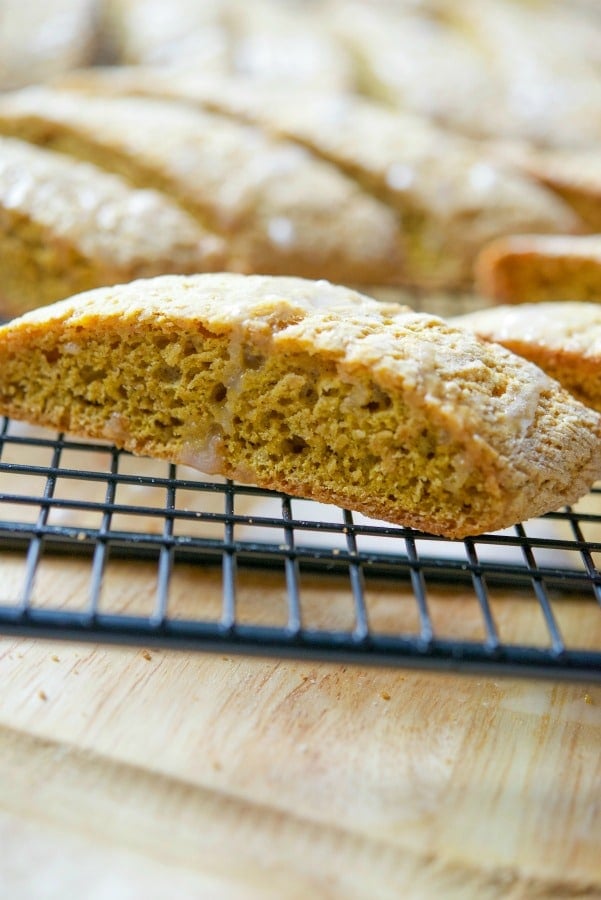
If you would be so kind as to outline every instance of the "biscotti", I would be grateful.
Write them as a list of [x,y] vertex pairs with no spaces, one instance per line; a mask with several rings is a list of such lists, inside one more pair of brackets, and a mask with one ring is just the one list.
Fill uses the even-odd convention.
[[132,189],[127,183],[92,166],[14,139],[0,137],[0,317],[5,318],[91,288],[163,273],[190,273],[221,269],[225,260],[222,240],[206,231],[168,198],[154,191]]
[[497,529],[578,499],[601,474],[601,416],[578,403],[536,367],[499,346],[485,342],[436,318],[393,304],[383,304],[323,281],[218,274],[183,277],[168,276],[90,292],[30,313],[0,329],[0,413],[85,436],[107,439],[137,454],[154,456],[244,481],[360,511],[368,515],[455,538]]
[[574,302],[522,304],[518,306],[499,306],[450,319],[451,324],[468,329],[483,338],[503,345],[513,352],[533,362],[558,381],[581,402],[601,412],[601,306],[593,303]]
[[394,210],[400,221],[404,239],[403,284],[423,288],[457,288],[472,285],[474,261],[479,250],[493,238],[518,232],[568,233],[581,227],[579,218],[553,193],[483,149],[481,145],[458,137],[417,116],[339,92],[311,91],[249,83],[241,79],[200,77],[163,68],[117,67],[70,73],[60,85],[85,93],[85,97],[112,96],[153,96],[201,108],[261,127],[274,137],[293,140],[340,169]]
[[480,253],[476,266],[476,283],[479,293],[500,303],[512,303],[573,300],[601,302],[601,236],[556,236],[522,235],[494,241]]
[[498,146],[495,154],[499,159],[504,158],[511,162],[528,177],[534,179],[544,187],[552,191],[575,211],[582,222],[586,231],[601,233],[601,163],[597,149],[591,150],[537,150],[527,145],[504,144]]
[[33,87],[0,98],[0,133],[10,134],[66,153],[117,173],[137,187],[162,190],[207,227],[227,239],[229,269],[236,271],[326,277],[348,283],[397,283],[402,273],[403,241],[395,214],[332,166],[291,143],[275,140],[256,129],[214,114],[146,98],[86,98],[84,104],[76,93]]
[[601,86],[599,80],[599,43],[597,26],[576,10],[574,3],[525,3],[484,0],[465,0],[449,3],[367,3],[360,0],[334,0],[336,32],[358,62],[363,91],[385,100],[389,105],[417,112],[458,131],[479,138],[514,138],[545,146],[596,147],[601,139]]
[[283,3],[279,0],[189,0],[170,0],[167,16],[164,0],[104,0],[105,15],[117,58],[122,62],[168,66],[172,69],[185,66],[198,73],[226,75],[236,73],[257,83],[267,82],[291,85],[313,85],[320,88],[349,89],[356,87],[355,63],[348,51],[328,29],[321,7],[328,4],[314,0],[310,3]]
[[42,3],[23,2],[23,0],[2,0],[0,7],[0,90],[15,88],[49,79],[68,69],[91,64],[94,60],[98,41],[96,0],[46,0]]

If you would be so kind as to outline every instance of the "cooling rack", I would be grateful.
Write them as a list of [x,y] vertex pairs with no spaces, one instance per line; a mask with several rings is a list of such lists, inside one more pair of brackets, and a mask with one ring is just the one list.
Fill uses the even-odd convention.
[[[601,680],[601,576],[597,568],[601,546],[601,490],[595,490],[578,505],[499,533],[461,541],[450,541],[364,518],[358,514],[219,479],[209,480],[189,469],[134,457],[107,444],[81,441],[0,418],[0,631],[4,634],[289,657],[522,676]],[[63,591],[67,577],[78,590]]]

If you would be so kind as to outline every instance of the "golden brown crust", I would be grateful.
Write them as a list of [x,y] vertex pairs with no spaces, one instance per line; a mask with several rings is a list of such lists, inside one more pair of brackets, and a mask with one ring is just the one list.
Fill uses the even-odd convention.
[[581,402],[601,412],[601,305],[581,302],[543,303],[500,306],[450,319],[451,324],[468,329],[483,338],[503,345],[513,352],[533,362],[558,381]]
[[0,98],[0,131],[57,149],[119,174],[138,187],[150,187],[164,191],[207,226],[227,238],[229,270],[324,277],[349,283],[396,283],[402,277],[402,238],[394,213],[326,162],[316,159],[294,144],[269,138],[258,130],[211,113],[144,98],[86,98],[85,104],[73,93],[45,88],[32,88]]
[[267,487],[354,508],[364,513],[452,537],[497,529],[577,499],[601,473],[601,417],[579,404],[537,368],[496,345],[486,343],[433,317],[391,304],[383,304],[325,282],[255,276],[207,275],[178,278],[171,276],[95,291],[29,314],[0,330],[0,413],[91,436],[107,438],[136,453],[158,456]]
[[499,303],[513,303],[574,300],[601,302],[601,236],[594,235],[586,236],[519,235],[514,237],[501,238],[493,242],[482,251],[477,260],[475,272],[477,289],[482,296],[490,298]]
[[224,259],[223,244],[220,238],[207,232],[187,214],[166,197],[154,191],[132,189],[121,179],[89,165],[14,139],[0,137],[0,316],[8,317],[87,289],[131,280],[135,277],[173,272],[183,274],[222,268]]

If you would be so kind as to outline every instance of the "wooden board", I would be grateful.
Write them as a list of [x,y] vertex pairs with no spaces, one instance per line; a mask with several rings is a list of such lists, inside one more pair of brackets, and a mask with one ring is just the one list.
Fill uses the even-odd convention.
[[[4,850],[0,874],[0,895],[18,897],[44,896],[139,897],[279,898],[446,898],[601,897],[601,689],[578,685],[511,681],[275,661],[1,639],[0,644],[0,829]],[[39,583],[39,602],[59,591],[64,605],[80,603],[89,572],[84,561],[50,561]],[[118,565],[111,571],[109,604],[135,610],[152,592],[155,567]],[[282,589],[277,580],[257,573],[248,576],[240,602],[245,610],[278,618]],[[445,634],[457,629],[457,616],[469,618],[473,597],[441,590],[430,599],[436,626]],[[209,606],[218,593],[218,578],[210,574],[186,569],[173,587],[182,604],[200,596]],[[498,591],[494,605],[502,628],[509,630],[529,619],[536,634],[535,610],[520,597]],[[583,604],[574,598],[563,608],[562,621],[580,641],[593,640]],[[326,602],[345,616],[346,596],[320,585],[310,610],[317,622]],[[399,604],[384,587],[370,598],[373,610],[393,627]],[[23,562],[17,556],[0,556],[0,572],[5,590]]]

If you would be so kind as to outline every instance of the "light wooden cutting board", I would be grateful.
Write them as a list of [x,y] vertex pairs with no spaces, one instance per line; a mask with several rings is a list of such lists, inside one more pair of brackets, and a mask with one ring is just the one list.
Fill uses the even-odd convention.
[[[0,897],[180,898],[458,898],[601,897],[601,689],[587,686],[453,676],[276,661],[0,639],[0,829],[3,851],[0,867]],[[120,565],[110,576],[111,601],[120,608],[135,609],[153,584],[153,567]],[[38,588],[67,603],[81,598],[88,571],[85,562],[50,562]],[[457,618],[469,617],[473,597],[441,592],[430,597],[435,624],[446,635],[458,629]],[[274,576],[249,574],[241,601],[246,610],[277,608],[282,590]],[[182,601],[200,597],[209,605],[219,592],[219,576],[190,570],[173,587]],[[496,611],[505,630],[530,615],[535,633],[534,611],[517,595],[497,593]],[[601,639],[576,597],[562,610],[563,623],[584,643]],[[326,602],[343,611],[343,596],[321,586],[311,609],[317,623]],[[0,555],[0,573],[5,589],[23,563],[17,556]],[[392,599],[384,588],[370,600],[383,621],[393,614]]]

